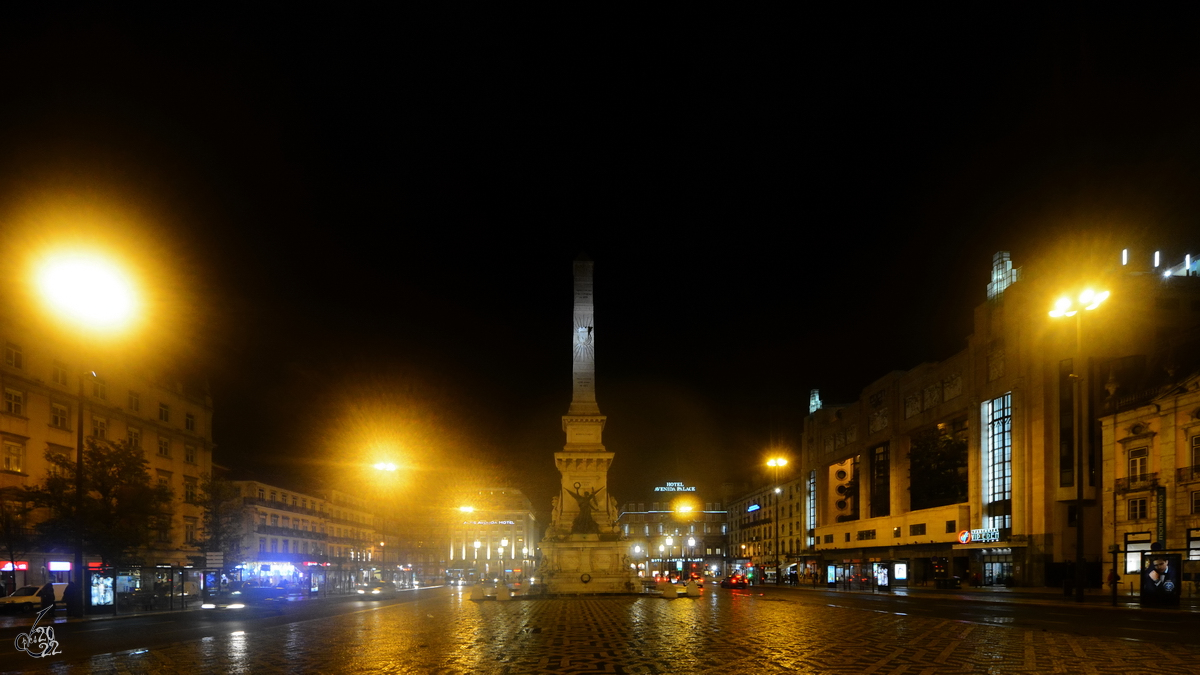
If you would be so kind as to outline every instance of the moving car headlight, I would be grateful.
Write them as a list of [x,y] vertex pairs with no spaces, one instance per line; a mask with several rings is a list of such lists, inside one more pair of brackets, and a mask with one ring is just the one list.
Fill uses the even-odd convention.
[[228,609],[241,609],[245,607],[245,606],[246,605],[238,603],[240,604],[232,604],[228,606]]
[[357,592],[359,594],[365,594],[365,590],[361,589],[358,589]]
[[381,593],[381,589],[376,588],[378,589],[372,589],[372,594],[379,594]]
[[213,609],[215,608],[215,604],[210,603],[206,603],[201,605],[202,610],[203,609]]

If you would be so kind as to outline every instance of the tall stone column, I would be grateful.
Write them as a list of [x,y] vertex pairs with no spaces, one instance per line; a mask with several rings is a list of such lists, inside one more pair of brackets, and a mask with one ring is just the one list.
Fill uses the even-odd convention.
[[604,447],[601,436],[607,419],[600,412],[596,397],[595,374],[595,323],[593,295],[593,262],[582,257],[573,263],[574,290],[572,341],[572,400],[567,413],[562,419],[562,428],[566,435],[566,443],[562,452],[556,453],[556,464],[562,479],[557,508],[552,526],[558,534],[597,534],[601,532],[615,533],[617,513],[607,490],[607,473],[613,457]]
[[561,475],[560,490],[554,500],[551,522],[542,543],[543,565],[542,574],[549,592],[559,594],[627,593],[637,590],[636,573],[631,571],[626,542],[622,540],[616,521],[618,514],[616,500],[608,493],[607,474],[614,455],[601,442],[606,419],[597,404],[595,379],[595,322],[593,298],[593,262],[584,258],[574,261],[574,292],[572,338],[572,398],[567,414],[561,418],[566,440],[563,450],[555,453],[556,466]]

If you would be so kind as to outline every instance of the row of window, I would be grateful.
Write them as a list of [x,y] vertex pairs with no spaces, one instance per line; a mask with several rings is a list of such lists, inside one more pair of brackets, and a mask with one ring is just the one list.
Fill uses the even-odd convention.
[[[866,530],[860,530],[855,532],[855,539],[860,541],[867,540],[875,540],[878,532],[874,529],[868,529]],[[926,524],[909,524],[909,536],[922,536],[926,535]],[[945,523],[945,533],[949,534],[957,532],[957,520],[947,520]],[[828,544],[834,543],[834,534],[825,534],[823,538],[823,543]],[[902,527],[893,527],[893,538],[899,538],[902,536]],[[851,533],[847,531],[844,535],[844,542],[851,542]]]
[[[270,527],[280,527],[293,530],[326,533],[326,524],[299,518],[292,518],[270,513],[269,522]],[[366,532],[351,528],[329,527],[327,533],[333,536],[360,539],[366,539]],[[262,526],[268,526],[268,515],[264,513],[258,513],[258,524]]]
[[[355,522],[370,523],[370,517],[361,513],[357,513],[350,511],[343,511],[339,509],[333,509],[326,511],[328,517]],[[289,501],[289,493],[272,490],[268,491],[260,486],[257,490],[257,498],[263,501],[278,502],[287,505]],[[303,509],[310,509],[309,498],[291,494],[290,506]],[[311,509],[315,511],[322,511],[322,506],[315,497],[311,502]]]
[[[1126,516],[1127,520],[1141,520],[1148,518],[1148,502],[1147,498],[1132,498],[1127,501]],[[1196,515],[1200,515],[1200,490],[1190,491],[1190,514]]]
[[[269,551],[267,538],[259,538],[259,553],[288,553],[324,555],[326,548],[317,542],[312,542],[311,547],[309,542],[305,540],[291,542],[287,539],[280,540],[275,538],[269,539]],[[331,555],[335,557],[347,557],[348,548],[333,546],[328,549]]]
[[[23,415],[24,393],[16,389],[6,388],[5,393],[6,412],[17,415]],[[23,348],[10,342],[5,345],[5,364],[16,369],[24,370],[24,361]],[[56,384],[68,386],[68,367],[64,364],[55,360],[52,366],[51,380]],[[107,400],[107,385],[103,378],[92,377],[91,396],[101,400]],[[140,392],[129,390],[127,406],[131,412],[140,412],[141,408]],[[158,419],[163,422],[170,422],[171,410],[169,404],[159,402]],[[185,413],[184,426],[187,431],[195,432],[196,420],[193,413]]]
[[[1146,480],[1150,473],[1149,458],[1149,447],[1142,446],[1128,450],[1128,476],[1131,481]],[[1190,454],[1192,467],[1200,466],[1200,435],[1190,437]]]

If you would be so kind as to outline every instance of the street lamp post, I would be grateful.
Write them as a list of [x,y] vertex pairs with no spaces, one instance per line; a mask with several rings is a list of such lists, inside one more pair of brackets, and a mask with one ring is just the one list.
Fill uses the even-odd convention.
[[[504,578],[506,568],[504,560],[504,551],[508,546],[508,540],[505,538],[501,540],[498,552],[499,575]],[[506,577],[503,581],[507,582]]]
[[[126,324],[132,319],[138,304],[133,287],[125,273],[109,261],[93,254],[69,252],[49,257],[41,263],[36,274],[36,283],[42,297],[56,313],[86,330],[111,331]],[[77,416],[76,451],[76,531],[73,569],[74,591],[67,600],[69,615],[83,616],[84,523],[82,517],[86,484],[84,478],[84,436],[85,376],[88,372],[81,368],[79,372],[79,407]]]
[[1096,310],[1110,295],[1108,291],[1096,292],[1088,288],[1079,295],[1077,304],[1068,297],[1060,298],[1055,304],[1055,309],[1048,313],[1053,318],[1062,318],[1074,316],[1076,320],[1075,353],[1072,363],[1073,372],[1070,376],[1072,383],[1073,424],[1074,430],[1072,439],[1075,457],[1076,511],[1076,524],[1075,600],[1082,603],[1085,599],[1084,588],[1086,576],[1084,568],[1083,551],[1084,547],[1083,512],[1084,493],[1083,484],[1083,454],[1084,424],[1087,420],[1083,411],[1081,390],[1086,372],[1081,369],[1083,360],[1082,337],[1082,319],[1084,311]]
[[787,465],[788,461],[786,458],[776,457],[768,460],[767,465],[772,467],[774,475],[774,500],[775,504],[774,529],[775,535],[774,540],[774,559],[776,584],[781,585],[781,579],[779,541],[780,532],[779,525],[779,521],[780,507],[779,503],[782,490],[778,484],[778,474],[780,468]]
[[[664,540],[667,547],[667,563],[672,562],[671,558],[673,557],[673,537],[668,537]],[[670,576],[668,568],[668,579]]]
[[[696,541],[694,537],[689,537],[687,541],[688,547],[691,551],[691,555],[694,556],[695,552]],[[691,571],[693,564],[689,556],[685,556],[686,563],[685,566],[687,567],[689,580],[693,571]]]

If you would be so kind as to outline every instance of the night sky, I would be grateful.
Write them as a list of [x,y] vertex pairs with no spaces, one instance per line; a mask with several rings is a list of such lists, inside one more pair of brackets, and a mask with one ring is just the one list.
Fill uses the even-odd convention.
[[[115,242],[167,271],[158,292],[174,317],[146,336],[212,387],[216,460],[236,473],[299,487],[354,477],[357,466],[394,454],[418,487],[449,465],[488,481],[516,484],[546,510],[559,480],[551,457],[565,442],[559,423],[570,401],[571,260],[583,252],[595,261],[598,402],[609,419],[604,443],[617,454],[609,486],[619,501],[645,499],[650,487],[679,479],[715,497],[722,480],[750,479],[771,446],[795,449],[812,387],[828,401],[847,401],[887,372],[945,358],[965,346],[974,307],[984,300],[992,253],[1009,249],[1016,264],[1116,255],[1122,246],[1161,247],[1171,260],[1200,252],[1200,63],[1192,16],[1098,14],[1077,6],[1017,16],[1004,7],[956,15],[917,11],[684,16],[478,13],[460,8],[405,14],[163,14],[92,10],[0,16],[0,228]],[[73,224],[58,231],[28,214],[47,208]]]

